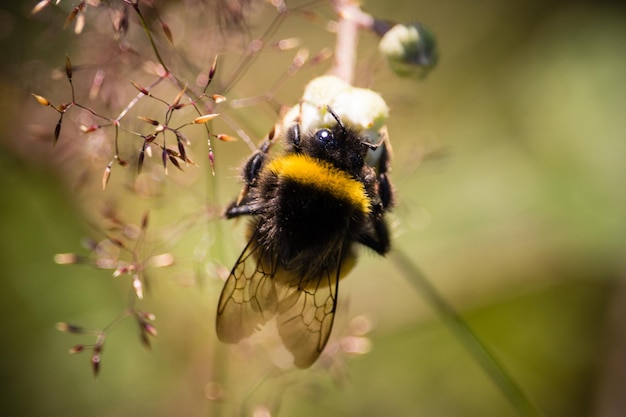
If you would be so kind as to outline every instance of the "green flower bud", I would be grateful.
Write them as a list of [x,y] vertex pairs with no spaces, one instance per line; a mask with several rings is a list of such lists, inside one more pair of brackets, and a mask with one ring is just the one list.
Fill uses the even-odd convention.
[[413,77],[421,79],[435,66],[438,60],[438,54],[435,37],[431,32],[422,25],[418,23],[413,23],[409,24],[396,24],[384,33],[379,44],[379,49],[386,58],[390,69],[398,75],[404,77]]

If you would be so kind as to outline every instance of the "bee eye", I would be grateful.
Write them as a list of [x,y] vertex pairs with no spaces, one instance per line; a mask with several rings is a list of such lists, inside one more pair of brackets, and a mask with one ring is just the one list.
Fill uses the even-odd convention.
[[315,134],[317,140],[322,143],[326,143],[331,141],[333,140],[333,136],[332,132],[328,129],[319,129]]

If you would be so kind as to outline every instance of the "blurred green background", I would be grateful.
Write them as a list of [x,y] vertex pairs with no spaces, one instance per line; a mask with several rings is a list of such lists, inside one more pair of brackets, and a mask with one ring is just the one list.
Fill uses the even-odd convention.
[[[236,414],[243,400],[242,415],[263,415],[266,406],[274,415],[417,416],[514,416],[518,413],[390,259],[380,259],[364,251],[357,269],[343,283],[335,336],[343,334],[351,317],[365,315],[372,324],[370,353],[346,359],[345,367],[269,374],[259,351],[246,360],[240,351],[218,344],[213,329],[215,305],[221,284],[214,272],[222,266],[230,268],[243,244],[240,225],[217,220],[215,213],[238,193],[235,167],[250,152],[243,142],[215,144],[217,175],[212,179],[207,168],[205,142],[194,145],[194,158],[201,166],[183,174],[171,171],[157,199],[137,197],[127,189],[135,169],[114,168],[111,187],[101,192],[99,175],[111,156],[66,123],[59,144],[53,149],[49,141],[56,114],[35,104],[29,94],[36,91],[57,103],[68,98],[67,84],[49,75],[70,54],[74,62],[87,62],[89,44],[108,33],[74,35],[61,27],[72,5],[61,3],[65,10],[50,8],[33,18],[28,14],[35,2],[17,2],[0,10],[1,79],[0,204],[0,366],[3,415],[122,416],[200,416]],[[618,416],[626,407],[622,393],[626,377],[625,344],[626,193],[624,187],[626,83],[626,8],[616,2],[504,1],[366,1],[364,8],[376,16],[397,20],[418,20],[429,26],[437,36],[441,57],[438,67],[421,83],[394,78],[377,55],[373,36],[361,37],[358,82],[373,84],[391,106],[389,129],[394,148],[393,175],[399,202],[392,219],[396,247],[408,254],[493,351],[546,416]],[[66,321],[96,328],[104,326],[126,307],[129,281],[89,267],[55,265],[53,255],[60,252],[87,252],[79,246],[84,236],[103,237],[92,225],[105,201],[115,201],[128,221],[138,222],[142,212],[150,207],[152,224],[171,233],[154,242],[154,252],[171,251],[178,258],[175,266],[155,273],[152,289],[140,308],[156,313],[159,334],[150,352],[141,347],[134,322],[123,323],[106,342],[101,375],[94,381],[87,355],[67,355],[70,346],[90,339],[55,331],[55,322]],[[174,35],[176,52],[196,52],[206,71],[213,55],[207,39],[192,30],[201,30],[202,15],[185,22],[181,3],[168,2],[161,10]],[[292,55],[267,52],[260,57],[230,96],[251,97],[268,89],[289,64]],[[297,36],[314,52],[334,41],[323,22],[290,16],[272,39]],[[256,140],[269,130],[275,116],[269,105],[228,113]],[[306,81],[326,69],[322,65],[289,78],[276,98],[287,105],[296,101]],[[257,36],[271,21],[271,9],[261,5],[248,30]],[[80,189],[76,165],[93,159],[96,172]],[[167,228],[195,211],[206,214],[174,233]],[[220,402],[209,399],[213,380],[223,385],[226,393]],[[226,55],[221,72],[223,81],[237,60]],[[102,110],[115,115],[120,109],[113,106]],[[177,68],[187,77],[186,66],[179,61]],[[314,8],[330,16],[327,7]]]

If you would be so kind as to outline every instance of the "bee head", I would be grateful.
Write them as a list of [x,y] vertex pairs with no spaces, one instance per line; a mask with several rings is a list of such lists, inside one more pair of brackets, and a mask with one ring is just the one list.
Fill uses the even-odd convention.
[[338,115],[332,108],[326,107],[337,123],[328,127],[321,128],[311,133],[305,134],[300,138],[300,128],[298,124],[294,124],[290,133],[292,149],[295,152],[303,153],[315,158],[329,162],[338,168],[352,173],[360,171],[364,164],[364,158],[371,145],[362,139],[358,130],[346,126]]
[[[330,105],[327,105],[327,110],[333,117],[336,120],[338,129],[340,134],[340,138],[344,138],[348,137],[351,133],[360,138],[357,132],[350,132],[345,126],[338,114],[334,111]],[[322,142],[332,140],[334,137],[333,132],[328,129],[321,129],[316,132],[316,135],[319,135],[318,140]],[[366,140],[360,140],[361,144],[363,145],[366,150],[376,150],[380,145],[380,143],[372,143]]]

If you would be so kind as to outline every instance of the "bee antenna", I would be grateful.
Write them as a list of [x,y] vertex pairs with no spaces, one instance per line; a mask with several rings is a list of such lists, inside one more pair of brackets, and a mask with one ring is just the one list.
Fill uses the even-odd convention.
[[368,141],[361,141],[363,142],[360,142],[373,151],[377,149],[388,139],[388,135],[387,130],[385,126],[383,126],[379,131],[380,137],[379,141],[376,143],[372,143]]
[[347,135],[347,131],[344,124],[343,123],[340,118],[335,112],[330,105],[327,105],[326,107],[328,111],[333,117],[335,119],[342,130],[342,133],[345,135],[343,136]]
[[361,141],[361,143],[371,150],[373,151],[377,150],[380,145],[380,143],[373,144],[369,142],[365,141]]

